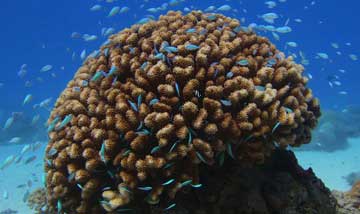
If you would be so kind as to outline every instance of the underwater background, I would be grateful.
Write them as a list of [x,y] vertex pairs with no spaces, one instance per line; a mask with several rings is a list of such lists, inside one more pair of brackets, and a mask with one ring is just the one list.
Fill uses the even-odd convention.
[[[231,0],[227,1],[181,0],[164,1],[160,0],[135,0],[131,1],[115,0],[82,1],[72,0],[55,1],[37,0],[28,1],[22,0],[2,0],[0,7],[0,61],[1,65],[0,86],[0,165],[0,211],[9,209],[23,213],[33,213],[26,205],[26,200],[30,192],[43,185],[42,180],[44,150],[48,140],[46,122],[54,103],[85,58],[100,46],[108,36],[134,24],[146,17],[155,19],[171,10],[179,10],[185,13],[194,10],[201,10],[209,12],[218,12],[241,21],[242,26],[249,26],[260,35],[266,36],[282,51],[287,55],[293,55],[297,63],[301,63],[305,68],[305,74],[309,79],[308,85],[321,102],[322,116],[317,127],[313,132],[313,138],[311,143],[295,150],[300,163],[304,168],[312,167],[316,175],[323,180],[328,188],[344,191],[349,189],[356,179],[360,179],[360,100],[359,96],[360,42],[358,23],[360,16],[359,10],[360,2],[356,0],[337,1],[314,0],[276,0],[272,1],[260,0]],[[117,6],[120,10],[112,10]],[[287,30],[281,30],[285,25]]]

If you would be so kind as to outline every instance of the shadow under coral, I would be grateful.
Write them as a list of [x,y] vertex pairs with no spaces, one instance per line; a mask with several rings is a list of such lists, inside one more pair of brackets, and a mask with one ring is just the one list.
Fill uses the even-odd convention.
[[[336,213],[336,201],[329,190],[324,185],[322,181],[316,177],[311,168],[305,170],[299,165],[293,152],[277,149],[274,153],[263,165],[255,167],[242,166],[229,160],[225,161],[225,165],[221,168],[210,168],[204,165],[201,168],[201,175],[202,187],[197,189],[189,189],[176,195],[175,202],[176,206],[165,213],[180,214],[242,214],[269,214],[273,213],[290,214],[301,214],[308,213],[329,214]],[[154,205],[153,206],[141,204],[135,209],[130,213],[147,214],[164,213],[164,210]],[[41,206],[37,206],[39,211]]]

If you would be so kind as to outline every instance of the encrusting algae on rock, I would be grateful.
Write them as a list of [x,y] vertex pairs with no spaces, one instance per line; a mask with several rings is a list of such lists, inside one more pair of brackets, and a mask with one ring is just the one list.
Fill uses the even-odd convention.
[[258,36],[254,33],[239,30],[240,21],[217,14],[206,14],[196,11],[186,15],[176,12],[170,12],[155,21],[135,25],[110,37],[97,54],[90,56],[78,70],[58,99],[49,119],[49,142],[46,149],[45,165],[48,213],[110,213],[130,211],[147,204],[153,205],[164,211],[176,209],[176,194],[194,188],[207,188],[201,182],[199,167],[218,167],[227,162],[238,162],[249,165],[262,164],[276,147],[299,146],[310,142],[312,129],[316,125],[320,112],[319,102],[306,87],[307,78],[302,75],[303,67],[295,63],[291,57],[287,58],[266,38]]

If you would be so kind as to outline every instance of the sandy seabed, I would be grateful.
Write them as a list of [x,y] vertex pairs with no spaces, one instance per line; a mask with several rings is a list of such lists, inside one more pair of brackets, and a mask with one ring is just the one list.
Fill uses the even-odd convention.
[[[29,151],[24,157],[21,163],[15,165],[14,163],[5,169],[0,171],[0,212],[7,209],[17,210],[19,214],[30,214],[34,212],[28,208],[25,202],[23,202],[24,195],[28,189],[30,192],[37,188],[42,186],[43,162],[43,156],[46,142],[44,142],[41,148],[36,151]],[[344,191],[348,190],[350,186],[343,177],[354,171],[360,171],[359,165],[360,159],[360,138],[350,139],[350,146],[347,150],[338,151],[330,153],[326,152],[304,151],[295,151],[296,155],[301,166],[305,168],[312,167],[316,175],[321,178],[328,188]],[[15,155],[19,154],[24,145],[13,145],[9,146],[1,146],[0,162],[6,159],[10,155]],[[33,155],[37,156],[36,160],[28,164],[24,164],[25,159]],[[27,185],[28,180],[31,180],[32,186],[30,187],[17,188],[17,186],[24,184]],[[8,194],[8,199],[4,198],[4,194],[5,190]]]

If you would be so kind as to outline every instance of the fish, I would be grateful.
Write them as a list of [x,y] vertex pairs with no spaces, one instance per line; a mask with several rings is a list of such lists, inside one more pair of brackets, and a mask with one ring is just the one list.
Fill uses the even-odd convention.
[[66,115],[64,119],[62,121],[58,127],[55,128],[58,130],[59,130],[66,126],[72,119],[73,117],[73,115],[71,114],[67,115]]
[[82,38],[83,38],[83,40],[87,42],[94,41],[98,39],[99,38],[95,35],[84,34]]
[[51,65],[47,65],[43,66],[40,70],[40,72],[47,72],[51,70],[52,70],[53,66]]
[[8,141],[10,142],[8,143],[15,144],[19,143],[22,139],[19,137],[14,137]]
[[294,21],[298,23],[302,23],[302,19],[298,18],[294,19]]
[[29,157],[24,161],[24,164],[28,164],[34,161],[35,159],[36,161],[37,156],[34,155]]
[[170,205],[163,210],[166,211],[167,211],[175,207],[177,205],[174,203]]
[[336,49],[340,48],[338,47],[340,46],[336,43],[335,42],[331,43],[331,46]]
[[212,15],[208,15],[207,18],[209,21],[215,21],[217,18],[218,17],[214,14],[210,14]]
[[145,11],[152,13],[154,13],[158,12],[158,9],[157,8],[149,8]]
[[81,34],[77,32],[72,32],[71,34],[71,38],[77,38],[75,39],[80,38],[81,38]]
[[104,163],[106,163],[105,154],[105,143],[103,143],[99,152],[99,155],[101,159]]
[[125,6],[121,8],[119,12],[120,13],[125,13],[129,11],[130,9],[131,8]]
[[280,17],[275,13],[266,13],[264,14],[260,16],[258,16],[264,20],[264,21],[268,23],[273,24],[276,19]]
[[52,100],[51,96],[50,98],[47,98],[42,101],[39,103],[39,107],[45,108],[49,107],[50,103]]
[[1,171],[2,170],[6,168],[13,163],[16,157],[13,155],[11,155],[7,157],[3,162],[0,167]]
[[292,28],[288,26],[282,26],[284,27],[279,27],[275,29],[277,31],[275,32],[282,33],[287,33],[292,32]]
[[176,179],[171,179],[167,181],[161,184],[163,185],[161,186],[165,186],[170,184],[174,182],[175,180]]
[[272,36],[273,36],[275,40],[279,41],[280,39],[280,37],[277,33],[273,32],[272,31]]
[[322,59],[326,59],[325,60],[329,59],[329,57],[327,53],[320,52],[316,54],[318,55],[317,56]]
[[90,8],[90,11],[94,11],[92,12],[97,11],[98,11],[102,9],[102,5],[96,4],[94,5]]
[[86,49],[82,50],[81,55],[80,53],[80,57],[83,61],[86,57]]
[[31,102],[33,98],[32,94],[27,94],[24,99],[23,101],[23,105],[27,104]]
[[195,28],[192,28],[188,29],[184,32],[189,33],[195,33],[196,31],[196,29]]
[[108,17],[112,17],[119,13],[120,11],[120,7],[118,6],[116,6],[112,8],[108,14]]
[[349,93],[346,91],[339,91],[338,94],[343,95],[347,95]]
[[42,143],[43,142],[38,141],[36,142],[32,144],[31,143],[32,151],[35,151],[41,147]]
[[357,55],[353,54],[349,54],[350,59],[354,60],[352,61],[357,61],[358,59]]
[[26,184],[19,184],[21,185],[17,185],[16,188],[25,188],[26,186]]
[[189,45],[185,45],[185,49],[191,51],[193,51],[199,49],[199,46],[197,45],[191,44],[187,44]]
[[114,33],[115,31],[115,29],[110,27],[111,28],[107,28],[103,34],[104,37],[106,37]]
[[27,145],[24,145],[20,153],[22,155],[29,151],[30,151],[31,147],[31,145],[29,144],[25,144]]
[[275,8],[277,4],[275,3],[277,2],[271,1],[266,1],[265,4],[265,6],[266,4],[269,9]]
[[4,125],[3,130],[6,130],[10,128],[14,122],[14,117],[11,117],[7,119]]
[[27,72],[26,68],[27,64],[23,64],[17,74],[20,78],[23,78],[27,73]]
[[247,59],[242,59],[238,61],[237,60],[236,64],[242,66],[247,66],[249,63]]
[[136,23],[140,24],[144,24],[147,23],[152,20],[153,19],[151,19],[147,17],[141,19]]
[[294,48],[298,46],[296,42],[287,42],[286,44],[290,47],[294,47]]
[[177,48],[173,46],[168,46],[164,48],[165,51],[169,53],[174,53],[178,52],[178,48]]
[[9,195],[7,191],[5,190],[3,193],[3,197],[5,200],[8,199]]
[[26,203],[29,197],[30,193],[29,189],[28,191],[27,189],[26,192],[24,194],[22,199],[24,203]]
[[226,12],[226,11],[230,11],[232,9],[230,5],[224,4],[226,5],[223,5],[217,8],[217,11]]
[[139,190],[148,191],[152,190],[152,187],[148,186],[144,187],[138,187]]
[[23,156],[19,155],[21,156],[17,156],[14,161],[16,164],[20,163],[22,159]]
[[217,8],[214,6],[210,6],[203,11],[207,12],[211,12],[215,10]]

